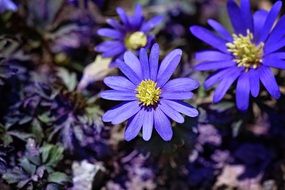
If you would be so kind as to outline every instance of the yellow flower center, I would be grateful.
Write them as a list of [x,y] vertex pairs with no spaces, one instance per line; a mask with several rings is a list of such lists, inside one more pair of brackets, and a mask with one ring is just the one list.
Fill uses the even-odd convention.
[[142,47],[146,46],[147,42],[147,38],[145,34],[142,32],[138,32],[140,31],[136,32],[135,32],[128,35],[127,36],[125,39],[125,47],[126,45],[127,49],[132,50],[136,50]]
[[136,96],[140,102],[141,103],[145,106],[152,106],[156,104],[159,100],[161,92],[160,88],[158,86],[157,88],[157,83],[151,80],[144,80],[137,86],[136,91],[137,92]]
[[239,67],[245,67],[247,71],[251,68],[255,69],[259,67],[262,62],[264,43],[260,42],[257,46],[253,41],[253,34],[248,30],[247,29],[247,34],[246,36],[233,34],[233,42],[227,43],[226,45],[228,49],[228,51],[232,53],[235,57],[234,61],[236,62]]

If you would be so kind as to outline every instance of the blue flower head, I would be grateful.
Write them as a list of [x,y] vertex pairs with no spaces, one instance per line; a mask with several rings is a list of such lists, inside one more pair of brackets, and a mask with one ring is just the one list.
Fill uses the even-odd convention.
[[142,133],[143,139],[147,141],[151,138],[153,127],[154,127],[163,140],[168,141],[171,139],[173,134],[170,119],[183,124],[184,119],[180,112],[190,117],[194,117],[198,115],[198,111],[181,100],[190,98],[194,95],[191,91],[199,86],[198,82],[188,78],[181,78],[169,80],[181,60],[182,52],[180,49],[173,50],[164,58],[159,67],[159,48],[158,44],[153,44],[149,57],[148,57],[146,49],[142,48],[139,53],[139,59],[131,51],[127,51],[124,55],[124,62],[120,60],[117,60],[118,67],[126,77],[118,76],[114,76],[105,78],[104,83],[112,89],[101,93],[101,97],[105,99],[125,102],[103,114],[103,121],[118,124],[128,120],[128,125],[125,131],[125,139],[128,141],[136,137],[142,128]]
[[107,57],[116,58],[122,57],[124,53],[128,50],[132,51],[136,51],[144,47],[150,46],[152,41],[154,37],[150,33],[151,30],[163,20],[161,16],[154,17],[150,20],[146,21],[143,15],[142,8],[140,5],[136,5],[135,11],[132,16],[128,16],[125,11],[121,8],[117,8],[117,12],[120,18],[121,22],[114,19],[108,19],[107,23],[114,28],[113,29],[109,28],[103,28],[98,30],[99,35],[110,39],[98,45],[96,48],[97,51],[102,53],[103,57]]
[[14,1],[8,0],[0,0],[0,13],[2,13],[6,11],[16,11],[17,9],[17,7],[15,3],[12,2]]
[[285,45],[284,33],[285,27],[285,18],[283,15],[277,23],[276,21],[282,5],[281,1],[276,2],[270,11],[258,10],[252,16],[249,0],[242,0],[239,7],[233,0],[229,0],[227,6],[229,16],[234,30],[232,35],[219,23],[213,20],[208,21],[209,25],[215,30],[215,33],[198,26],[194,26],[190,28],[191,32],[199,39],[212,46],[215,50],[200,52],[196,54],[196,59],[201,63],[197,65],[196,69],[202,71],[216,70],[217,72],[205,81],[204,87],[208,89],[217,83],[218,85],[214,93],[213,101],[216,103],[220,101],[233,83],[237,80],[236,93],[236,97],[237,107],[241,110],[247,110],[249,103],[250,93],[253,97],[257,97],[260,91],[260,81],[264,86],[273,98],[279,99],[280,95],[279,88],[270,67],[285,69],[285,52],[280,51]]

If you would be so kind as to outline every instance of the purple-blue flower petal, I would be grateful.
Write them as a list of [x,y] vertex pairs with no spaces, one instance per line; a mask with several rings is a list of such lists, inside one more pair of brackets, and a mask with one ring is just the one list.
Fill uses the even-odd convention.
[[157,77],[157,82],[159,86],[163,86],[170,78],[173,73],[176,69],[181,59],[182,53],[183,52],[179,49],[174,49],[176,50],[171,51],[162,61],[160,65]]
[[285,38],[282,39],[277,42],[273,44],[267,45],[269,44],[265,44],[264,51],[265,56],[282,48],[285,46]]
[[117,20],[113,19],[107,19],[106,22],[115,29],[122,31],[126,31],[125,30],[124,26],[120,24]]
[[223,26],[218,22],[214,20],[210,19],[209,18],[208,23],[222,38],[223,38],[227,41],[231,41],[233,40],[232,36],[224,26]]
[[124,75],[128,78],[130,79],[130,81],[136,85],[138,85],[141,81],[135,72],[127,65],[122,61],[120,60],[116,60],[116,63],[119,68]]
[[97,32],[97,34],[101,36],[106,37],[113,39],[122,39],[124,36],[124,34],[114,29],[104,28],[100,29]]
[[270,68],[265,66],[259,68],[260,79],[262,83],[267,90],[273,98],[277,99],[281,96],[280,91],[275,78]]
[[179,91],[184,92],[191,91],[199,87],[199,82],[190,78],[178,78],[169,81],[163,86],[162,90],[165,92],[175,92]]
[[253,97],[257,97],[259,93],[260,89],[260,85],[259,72],[255,69],[251,69],[249,72],[249,78],[250,86],[251,94]]
[[145,48],[141,48],[140,51],[140,57],[139,55],[142,70],[143,78],[146,79],[150,79],[150,73],[149,62],[147,52]]
[[100,97],[108,100],[121,101],[128,101],[135,100],[137,99],[135,95],[135,93],[128,91],[123,91],[111,90],[108,90],[101,92]]
[[102,55],[104,57],[114,57],[118,55],[119,55],[125,51],[125,47],[121,44],[113,48],[109,47],[112,49],[107,49],[109,50],[103,52]]
[[129,17],[129,21],[133,29],[138,29],[142,22],[143,22],[144,16],[143,18],[143,13],[141,5],[137,4],[135,8],[135,9],[134,13],[132,17]]
[[154,44],[151,49],[151,50],[149,58],[150,69],[151,79],[155,81],[156,81],[158,69],[158,64],[160,51],[159,46],[158,44]]
[[166,115],[170,118],[178,123],[183,123],[184,121],[184,117],[177,111],[171,107],[162,100],[161,99],[159,106],[158,106],[164,113]]
[[246,28],[250,30],[251,31],[253,31],[253,17],[251,13],[251,11],[250,0],[241,0],[240,7],[241,13],[242,19],[243,17],[243,21],[245,24]]
[[195,66],[195,70],[201,71],[205,71],[212,70],[221,69],[231,67],[236,65],[236,63],[234,61],[230,60],[223,60],[221,61],[215,61],[207,62],[203,62]]
[[194,36],[217,49],[223,52],[228,53],[228,51],[226,45],[227,41],[224,40],[210,31],[204,28],[197,26],[194,26],[190,27],[190,30]]
[[237,68],[235,72],[225,75],[224,79],[220,82],[214,93],[213,102],[216,103],[220,101],[224,96],[230,87],[234,82],[240,75],[241,71],[241,69]]
[[274,67],[280,69],[285,69],[285,60],[280,59],[277,55],[276,57],[276,54],[271,54],[267,56],[266,56],[263,61],[263,64],[266,66]]
[[261,31],[261,34],[259,39],[257,39],[257,42],[260,42],[265,41],[269,34],[273,26],[273,25],[277,18],[279,13],[282,6],[282,2],[280,1],[279,1],[275,3],[268,14],[267,18],[266,19],[263,27]]
[[233,58],[233,56],[229,54],[224,53],[217,51],[201,51],[203,52],[199,52],[195,54],[195,59],[199,61],[217,61],[228,60],[232,60]]
[[123,103],[109,110],[103,115],[102,120],[105,122],[110,122],[114,121],[114,123],[119,124],[121,120],[121,122],[122,122],[128,119],[138,112],[140,109],[139,105],[137,101],[133,101],[129,102]]
[[140,30],[144,32],[148,32],[150,31],[156,26],[162,22],[163,18],[162,16],[156,16],[152,18],[151,19],[144,23],[143,24]]
[[206,90],[207,90],[217,83],[225,77],[225,75],[229,74],[227,73],[235,72],[236,68],[234,67],[230,67],[232,68],[226,68],[228,69],[221,70],[211,76],[204,82],[204,86]]
[[111,77],[107,77],[104,79],[104,83],[111,88],[115,90],[124,91],[124,90],[129,91],[133,91],[133,93],[136,87],[135,85],[126,78],[121,76],[109,76]]
[[239,78],[237,83],[236,92],[236,98],[237,106],[239,109],[244,111],[245,110],[248,108],[249,102],[250,87],[249,78],[249,74],[247,73],[243,73]]
[[118,15],[119,15],[120,18],[123,24],[127,26],[131,26],[130,25],[129,21],[128,16],[124,10],[120,7],[119,6],[116,10]]
[[163,112],[158,108],[154,111],[154,124],[155,128],[158,133],[162,138],[162,139],[166,141],[170,141],[173,135],[173,133],[170,121],[169,120]]
[[227,4],[227,8],[229,16],[230,19],[235,32],[235,33],[239,34],[246,35],[246,30],[249,28],[246,28],[245,22],[240,9],[237,4],[236,4],[234,0],[229,0]]
[[132,53],[131,51],[127,51],[124,55],[124,61],[126,64],[126,66],[127,64],[142,81],[143,78],[141,64],[137,56]]
[[144,116],[143,111],[138,112],[133,118],[130,119],[130,120],[127,127],[126,128],[124,136],[126,141],[129,141],[135,138],[139,133],[141,129],[143,124],[143,120],[142,119]]
[[263,10],[259,10],[255,12],[253,16],[254,22],[254,41],[257,42],[257,41],[260,37],[259,36],[261,35],[261,31],[263,27],[267,17],[268,13],[267,11]]
[[191,99],[193,97],[193,93],[191,92],[182,92],[176,91],[178,92],[174,91],[166,92],[162,91],[161,98],[172,100],[178,100]]
[[276,25],[273,29],[268,38],[266,42],[266,46],[269,46],[279,42],[284,36],[285,24],[285,16],[282,16],[280,20],[278,21]]
[[143,135],[143,139],[146,141],[150,140],[152,133],[154,125],[154,111],[153,109],[150,109],[146,110],[141,110],[145,112],[144,114],[143,125],[143,129],[142,131]]
[[190,117],[194,117],[198,116],[199,113],[197,109],[196,109],[190,105],[184,102],[180,101],[164,100],[163,101],[164,103],[171,107],[175,110],[181,113]]

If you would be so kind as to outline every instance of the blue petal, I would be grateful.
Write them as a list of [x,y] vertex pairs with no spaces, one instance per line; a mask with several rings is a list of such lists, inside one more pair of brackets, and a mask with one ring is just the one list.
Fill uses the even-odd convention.
[[260,85],[259,72],[255,69],[251,69],[249,72],[249,78],[251,93],[253,97],[257,97],[259,93],[260,89]]
[[169,120],[162,111],[158,108],[154,111],[154,118],[155,128],[158,133],[162,138],[162,139],[166,141],[170,141],[173,135],[173,133],[170,121]]
[[120,41],[106,41],[96,46],[96,51],[100,52],[104,52],[115,48],[119,46],[122,46],[122,42]]
[[116,63],[119,68],[124,75],[128,78],[130,79],[130,81],[136,85],[138,85],[141,81],[135,72],[127,65],[122,61],[120,60],[116,60]]
[[129,122],[128,126],[126,128],[124,136],[126,141],[129,141],[133,139],[137,136],[141,129],[143,124],[143,120],[144,114],[142,113],[145,113],[141,111],[137,113]]
[[223,38],[227,41],[233,41],[232,35],[229,33],[227,29],[218,22],[214,20],[210,19],[209,18],[208,23],[222,38]]
[[100,97],[101,95],[101,98],[109,100],[122,101],[128,101],[135,100],[137,99],[134,92],[126,91],[109,90],[107,90],[102,92],[101,91]]
[[267,17],[263,27],[261,31],[261,34],[259,39],[257,39],[257,42],[260,42],[265,41],[269,34],[273,26],[273,25],[277,18],[279,13],[282,6],[282,2],[280,1],[279,1],[275,3],[269,13]]
[[124,33],[123,35],[122,33],[118,31],[113,29],[103,28],[101,30],[100,28],[97,32],[97,34],[101,36],[106,37],[113,39],[122,39],[124,37]]
[[162,16],[157,16],[155,17],[154,17],[148,21],[144,23],[143,24],[140,30],[146,33],[147,32],[151,31],[153,28],[162,22],[163,18]]
[[214,93],[213,102],[216,103],[220,101],[225,95],[228,90],[235,80],[239,77],[241,73],[241,69],[237,67],[236,72],[231,73],[227,75],[225,75],[224,79],[220,82]]
[[105,57],[114,57],[118,56],[124,52],[125,51],[125,47],[121,44],[113,48],[109,49],[102,53],[102,56]]
[[190,105],[184,102],[180,101],[163,100],[164,103],[171,107],[175,110],[181,113],[190,117],[194,117],[198,116],[199,112],[194,108]]
[[143,131],[143,139],[146,141],[150,140],[152,134],[154,123],[154,113],[153,109],[149,109],[151,110],[141,110],[145,112],[144,114]]
[[182,53],[183,52],[179,49],[175,49],[168,54],[167,55],[162,61],[158,72],[157,78],[157,82],[159,86],[163,86],[170,78],[173,73],[176,69],[181,59]]
[[137,4],[135,8],[134,14],[132,17],[131,16],[129,21],[133,29],[138,29],[143,21],[143,19],[144,19],[141,5]]
[[197,26],[192,26],[191,28],[190,26],[190,30],[194,36],[195,36],[201,40],[206,43],[223,52],[228,53],[228,51],[226,45],[227,41],[226,41],[214,34],[208,30],[204,28]]
[[116,29],[121,31],[125,31],[124,25],[123,27],[117,20],[113,19],[107,19],[106,22],[111,26]]
[[196,53],[195,58],[196,60],[201,61],[217,61],[228,60],[232,60],[233,58],[233,56],[229,54],[227,54],[217,51],[204,51]]
[[176,91],[172,92],[174,91],[169,92],[165,92],[163,91],[161,95],[161,98],[165,99],[174,100],[178,100],[191,99],[193,97],[193,93],[191,92],[174,92]]
[[256,43],[257,41],[260,37],[262,30],[263,27],[268,14],[268,12],[264,10],[260,10],[255,12],[253,17],[254,19],[254,39]]
[[242,17],[246,27],[248,29],[251,31],[253,31],[253,18],[251,12],[250,0],[241,0],[240,7]]
[[264,86],[273,98],[277,99],[281,96],[280,91],[274,76],[270,68],[264,66],[259,68],[260,79]]
[[228,73],[235,72],[236,68],[234,67],[230,67],[232,68],[229,68],[219,71],[211,76],[205,81],[204,86],[206,90],[210,88],[217,83],[223,79]]
[[226,60],[224,61],[217,61],[207,62],[203,62],[199,64],[196,67],[195,65],[195,70],[201,71],[205,71],[212,70],[221,69],[231,67],[236,65],[236,63],[234,61],[230,60]]
[[187,91],[191,91],[199,87],[199,82],[190,78],[178,78],[168,81],[163,87],[162,89],[165,93],[166,91],[171,92],[179,91],[183,92]]
[[124,60],[125,62],[134,72],[142,81],[143,78],[141,64],[139,60],[136,55],[134,55],[131,51],[127,51],[124,55]]
[[108,111],[103,115],[102,120],[105,122],[111,122],[114,124],[118,124],[128,119],[138,112],[140,109],[139,105],[137,101],[133,101],[129,102],[123,103],[115,107]]
[[237,84],[236,93],[236,97],[237,107],[241,110],[247,110],[249,103],[250,86],[249,79],[249,74],[247,73],[243,73],[239,78]]
[[282,39],[277,42],[273,44],[268,45],[267,43],[265,44],[264,51],[265,55],[267,55],[280,49],[284,47],[285,45],[285,40],[284,38]]
[[169,106],[167,106],[169,105],[163,102],[165,101],[161,100],[159,106],[159,107],[164,113],[166,115],[170,118],[178,123],[184,123],[184,119],[182,115],[177,111],[171,107]]
[[266,42],[266,46],[270,46],[274,44],[279,42],[284,36],[285,24],[285,16],[282,16],[280,20],[279,20],[274,28],[270,34],[270,35],[267,41]]
[[120,18],[124,25],[129,26],[130,26],[128,16],[124,10],[122,8],[118,7],[116,10],[118,15],[119,15]]
[[126,78],[121,76],[109,76],[111,77],[107,77],[104,79],[104,83],[111,88],[115,90],[124,91],[124,90],[129,91],[133,91],[134,93],[136,86]]
[[240,9],[236,3],[232,0],[229,0],[227,4],[227,8],[229,16],[230,19],[233,27],[236,34],[239,34],[246,35],[246,30],[247,30],[243,16]]
[[148,57],[147,52],[145,48],[141,48],[140,51],[140,60],[142,67],[143,78],[146,79],[150,79],[150,71]]
[[158,69],[158,64],[160,51],[159,46],[157,43],[153,45],[151,49],[149,60],[150,68],[151,79],[155,81],[156,81]]
[[263,61],[263,64],[267,66],[274,67],[280,69],[285,69],[285,61],[276,56],[276,54],[272,54],[267,56],[266,56]]

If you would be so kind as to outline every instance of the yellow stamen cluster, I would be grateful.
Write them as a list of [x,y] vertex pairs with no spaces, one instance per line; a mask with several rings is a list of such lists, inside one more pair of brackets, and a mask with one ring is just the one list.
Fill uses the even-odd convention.
[[157,104],[159,100],[161,92],[160,88],[158,86],[157,88],[157,83],[151,80],[144,80],[137,86],[136,91],[137,92],[136,97],[138,98],[139,102],[143,104],[145,106],[152,106]]
[[233,42],[225,44],[227,45],[228,51],[232,53],[235,57],[234,61],[236,62],[239,67],[244,67],[247,71],[251,68],[255,69],[261,65],[262,61],[263,53],[264,43],[261,43],[257,45],[253,43],[253,34],[248,30],[246,36],[233,34]]
[[142,32],[138,31],[139,32],[135,32],[128,35],[127,36],[125,39],[125,46],[128,48],[126,49],[132,50],[136,50],[142,47],[145,47],[147,43],[147,39],[146,35]]

